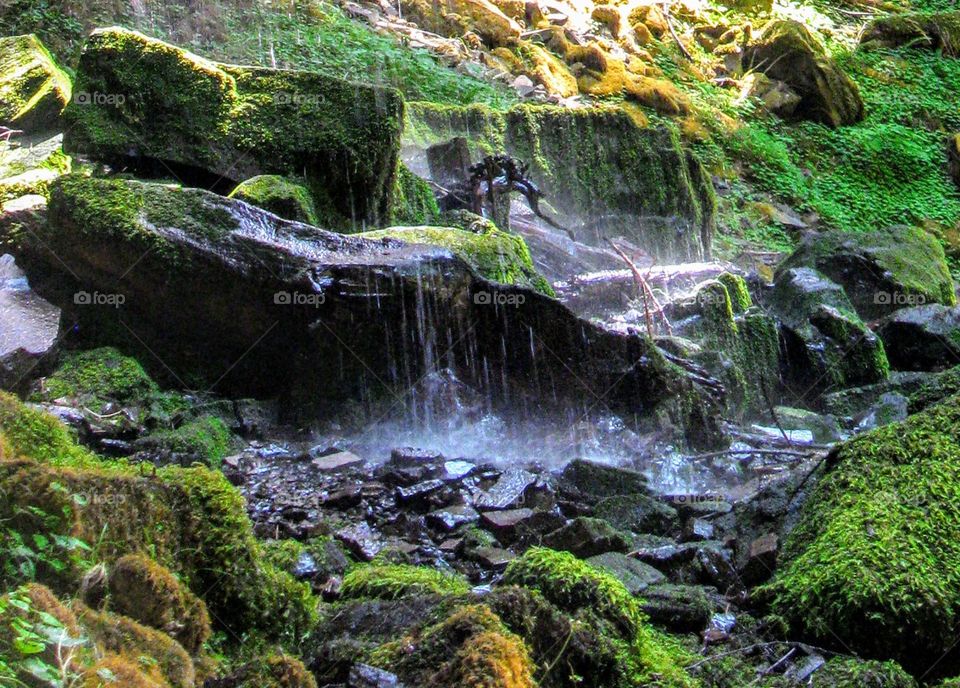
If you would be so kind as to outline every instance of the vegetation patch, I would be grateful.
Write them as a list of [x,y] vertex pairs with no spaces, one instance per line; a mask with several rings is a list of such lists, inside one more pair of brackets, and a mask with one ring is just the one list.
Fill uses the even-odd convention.
[[445,572],[430,568],[400,564],[373,564],[354,568],[344,577],[341,592],[344,598],[368,598],[392,600],[408,596],[429,594],[444,595],[461,595],[469,592],[470,587],[466,580],[457,574]]

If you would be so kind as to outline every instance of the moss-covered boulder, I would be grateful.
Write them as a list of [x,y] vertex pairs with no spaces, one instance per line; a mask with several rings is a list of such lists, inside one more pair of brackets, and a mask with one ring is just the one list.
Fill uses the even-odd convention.
[[535,269],[528,247],[521,236],[495,229],[482,233],[476,233],[453,228],[421,226],[417,227],[396,227],[364,233],[357,236],[372,239],[387,237],[418,244],[427,244],[447,248],[487,279],[502,283],[529,287],[549,296],[555,296],[552,287]]
[[842,288],[815,270],[808,268],[795,268],[779,273],[770,300],[771,309],[781,319],[788,382],[801,399],[814,393],[876,383],[888,378],[890,367],[883,343],[862,321]]
[[861,35],[861,44],[865,47],[898,47],[907,45],[935,50],[942,50],[945,54],[955,57],[960,55],[960,11],[920,12],[894,14],[871,20]]
[[[264,562],[241,496],[222,474],[200,467],[162,469],[149,476],[123,463],[106,463],[77,445],[62,424],[50,416],[26,407],[9,395],[0,395],[0,429],[11,458],[0,463],[0,492],[7,497],[0,503],[0,517],[29,538],[34,533],[72,537],[86,543],[98,542],[98,554],[109,564],[128,554],[146,554],[178,575],[187,587],[207,604],[218,626],[240,633],[256,628],[273,638],[294,638],[306,631],[313,621],[314,603],[306,585]],[[56,568],[40,567],[37,576],[58,590],[75,592],[83,573],[83,561],[69,559]]]
[[469,592],[470,587],[466,580],[458,575],[424,567],[399,564],[373,564],[354,568],[344,577],[341,592],[343,598],[368,598],[394,600],[413,595],[461,595]]
[[319,74],[234,66],[212,62],[170,45],[124,29],[110,28],[95,30],[86,43],[77,70],[76,92],[92,96],[76,100],[64,113],[67,124],[64,149],[108,162],[147,167],[160,163],[161,169],[178,171],[196,185],[238,181],[265,174],[304,176],[324,225],[343,229],[386,220],[393,190],[403,112],[403,98],[394,90],[355,84]]
[[36,36],[31,34],[0,38],[0,125],[29,132],[45,131],[53,128],[58,124],[61,112],[71,100],[71,87],[70,80]]
[[869,686],[876,688],[917,688],[918,684],[916,680],[894,661],[863,660],[845,657],[835,657],[829,661],[812,676],[810,685],[814,688],[859,688]]
[[717,207],[712,184],[700,161],[682,146],[678,134],[666,127],[640,128],[624,109],[610,106],[578,109],[528,105],[517,106],[503,114],[481,106],[460,107],[411,102],[408,107],[408,125],[403,136],[412,145],[428,146],[461,136],[467,139],[473,157],[504,152],[530,163],[530,175],[552,206],[568,217],[564,220],[584,242],[598,243],[605,237],[626,236],[663,262],[702,259],[710,254]]
[[942,246],[934,236],[918,227],[895,226],[883,230],[852,234],[836,231],[812,234],[777,268],[777,280],[788,270],[799,267],[814,268],[845,289],[847,296],[859,315],[866,321],[878,319],[906,306],[939,303],[952,306],[957,304],[955,288]]
[[132,554],[123,556],[110,567],[108,583],[110,609],[150,627],[165,632],[176,640],[192,655],[198,654],[211,632],[209,616],[204,602],[182,586],[169,570],[144,555]]
[[960,307],[949,308],[940,304],[930,304],[900,310],[880,322],[877,329],[878,336],[882,339],[893,367],[898,370],[927,371],[937,371],[957,365],[960,361]]
[[317,688],[316,680],[299,658],[285,654],[273,654],[258,659],[244,666],[236,673],[237,688]]
[[414,174],[403,163],[399,163],[389,216],[389,223],[396,225],[426,225],[436,223],[440,215],[440,210],[432,189],[427,181]]
[[744,68],[761,71],[769,77],[783,82],[801,97],[793,116],[836,127],[861,121],[865,117],[864,105],[857,85],[826,52],[822,45],[806,26],[796,20],[777,20],[770,23],[757,40],[745,49],[743,59]]
[[268,211],[288,220],[316,225],[320,222],[310,192],[304,185],[280,175],[260,175],[242,182],[230,193],[229,197],[244,201]]
[[[95,341],[122,342],[149,357],[145,345],[182,379],[206,380],[221,393],[241,397],[286,394],[294,401],[286,407],[301,415],[341,411],[343,399],[376,399],[383,392],[400,393],[435,360],[427,351],[444,352],[443,365],[489,391],[494,405],[515,404],[519,394],[546,412],[557,413],[557,406],[584,405],[584,384],[596,385],[612,408],[626,407],[643,423],[681,433],[698,447],[719,442],[714,404],[683,370],[667,361],[648,338],[609,330],[579,318],[555,299],[523,286],[489,281],[449,250],[383,236],[349,236],[287,221],[252,206],[202,190],[125,180],[66,175],[53,184],[47,222],[21,248],[27,275],[56,273],[77,286],[56,301],[80,324],[79,333]],[[489,269],[511,268],[507,277],[534,279],[522,241],[508,235],[491,244],[488,236],[444,229],[440,236],[476,245],[471,258]],[[72,294],[80,290],[124,295],[123,308],[76,304]],[[410,313],[425,313],[424,330],[410,329]],[[519,258],[502,262],[501,246]]]
[[960,434],[960,399],[954,397],[899,424],[886,426],[839,446],[828,458],[826,470],[803,507],[798,524],[787,539],[778,574],[772,586],[774,611],[788,619],[795,632],[875,658],[894,658],[908,669],[925,671],[938,660],[937,671],[947,673],[957,662],[944,654],[958,642],[957,621],[960,610]]

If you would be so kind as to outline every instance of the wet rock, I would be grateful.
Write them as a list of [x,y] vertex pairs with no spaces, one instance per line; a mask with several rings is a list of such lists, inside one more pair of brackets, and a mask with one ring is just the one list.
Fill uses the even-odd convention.
[[323,506],[336,509],[348,509],[357,506],[362,502],[363,496],[362,487],[358,484],[346,486],[331,493],[320,502]]
[[336,539],[343,543],[353,555],[364,561],[371,561],[384,547],[383,541],[379,534],[375,533],[367,523],[360,523],[341,529],[335,533]]
[[319,566],[313,556],[307,552],[302,552],[298,558],[293,568],[292,573],[299,580],[303,580],[312,579],[318,576],[320,572]]
[[857,433],[867,432],[882,426],[906,420],[910,411],[910,399],[902,394],[891,392],[882,395],[864,414],[856,419],[856,425],[854,429]]
[[409,447],[396,448],[391,451],[390,463],[395,466],[405,468],[423,466],[429,466],[437,464],[443,460],[442,454],[431,450]]
[[690,518],[684,526],[683,537],[685,541],[701,541],[714,539],[716,530],[713,524],[708,520],[701,518]]
[[881,321],[876,332],[883,342],[892,367],[897,370],[920,371],[938,371],[960,364],[960,307],[951,308],[940,304],[930,304],[900,310]]
[[443,465],[443,470],[439,477],[446,482],[456,482],[473,474],[477,467],[474,463],[462,460],[445,461]]
[[[582,379],[610,392],[605,397],[611,408],[637,411],[638,422],[670,417],[670,427],[690,430],[689,442],[711,444],[720,440],[715,404],[679,369],[668,365],[653,345],[641,336],[607,330],[576,317],[557,301],[530,290],[485,281],[445,249],[336,234],[279,219],[252,206],[199,190],[122,180],[65,175],[52,184],[48,224],[20,251],[30,259],[24,270],[48,271],[82,282],[86,289],[116,290],[122,267],[140,258],[136,270],[121,281],[125,299],[124,322],[175,372],[209,376],[213,370],[230,370],[217,385],[223,393],[250,396],[286,395],[292,415],[301,417],[342,410],[343,400],[367,398],[384,384],[401,388],[408,375],[426,374],[429,347],[441,347],[440,341],[409,342],[409,316],[426,297],[436,306],[430,308],[432,333],[472,331],[444,357],[459,376],[483,390],[497,407],[505,403],[504,384],[514,405],[519,397],[549,414],[583,402]],[[84,331],[126,331],[116,327],[117,308],[78,309],[69,299],[55,302],[68,305]],[[88,221],[95,208],[127,208],[132,210],[92,227]],[[489,302],[494,294],[513,303],[509,308]],[[144,252],[146,242],[159,242],[165,250]],[[521,327],[533,333],[532,340],[511,335]],[[383,351],[405,352],[403,365]],[[486,362],[482,375],[473,364],[480,354]],[[548,350],[572,367],[553,365]],[[555,389],[548,407],[540,389]],[[124,227],[119,236],[104,228]],[[213,284],[218,298],[209,298]]]
[[783,323],[782,332],[790,383],[802,396],[826,389],[859,386],[883,381],[889,375],[889,365],[882,342],[866,326],[857,314],[844,289],[814,269],[801,267],[780,271],[771,296],[771,306]]
[[344,471],[362,466],[365,462],[364,459],[348,451],[338,451],[338,452],[327,454],[313,459],[311,463],[316,470],[322,473],[332,473]]
[[622,582],[627,589],[633,594],[637,594],[652,585],[663,583],[667,580],[662,573],[653,567],[638,560],[617,552],[607,552],[587,559],[588,564],[606,571]]
[[778,20],[767,25],[759,39],[745,48],[743,59],[744,68],[760,70],[769,77],[783,82],[801,98],[792,114],[797,118],[811,120],[835,127],[860,121],[864,118],[864,106],[857,85],[826,52],[823,46],[802,23],[792,20]]
[[671,582],[687,584],[706,584],[725,590],[737,584],[738,578],[729,550],[721,543],[712,540],[679,544],[663,545],[655,547],[642,547],[633,552],[632,556],[664,573]]
[[42,298],[31,289],[24,274],[16,265],[11,255],[2,255],[0,259],[0,389],[16,391],[23,391],[34,378],[48,372],[55,359],[60,341],[60,310]]
[[607,521],[616,528],[629,531],[659,535],[667,535],[679,531],[679,522],[677,510],[660,500],[643,493],[637,493],[606,498],[599,502],[595,508],[595,515]]
[[552,549],[568,551],[581,558],[586,558],[607,552],[625,552],[629,546],[628,542],[622,533],[605,521],[600,519],[587,517],[577,517],[566,525],[546,535],[543,539],[543,544]]
[[745,584],[752,585],[762,582],[772,576],[776,566],[777,555],[779,550],[779,539],[776,533],[768,533],[750,542],[748,560],[741,573],[742,578]]
[[526,508],[515,509],[502,511],[492,511],[484,513],[482,519],[482,526],[497,535],[498,539],[511,538],[520,524],[530,519],[535,513],[532,509]]
[[395,674],[364,664],[357,664],[351,670],[349,675],[348,684],[349,688],[402,688],[403,684],[400,683],[398,678]]
[[666,495],[666,502],[675,509],[681,518],[685,519],[693,517],[708,517],[728,513],[732,510],[732,505],[722,498],[710,495],[692,494]]
[[482,511],[509,509],[522,504],[528,489],[536,484],[537,478],[534,474],[517,467],[510,467],[502,474],[494,485],[479,496],[475,503],[477,508]]
[[470,557],[486,568],[498,571],[503,570],[517,556],[508,550],[496,547],[481,547],[471,550]]
[[819,444],[830,444],[838,441],[842,438],[840,428],[835,418],[829,415],[822,415],[808,410],[779,406],[775,410],[776,416],[782,428],[786,431],[793,442],[800,439],[793,434],[800,432],[809,432],[808,442],[813,442]]
[[472,163],[467,139],[463,137],[455,137],[447,141],[430,146],[425,150],[431,179],[444,188],[451,189],[467,180],[469,176],[468,169]]
[[896,226],[884,230],[852,234],[834,231],[808,235],[794,252],[777,268],[776,281],[780,282],[784,273],[794,268],[805,267],[815,269],[843,288],[857,313],[867,321],[883,318],[906,306],[940,303],[949,306],[957,305],[954,286],[941,244],[935,237],[919,228]]
[[456,529],[461,526],[476,522],[480,517],[478,512],[472,507],[468,505],[458,505],[431,512],[427,516],[427,522],[440,530],[451,531]]
[[395,491],[396,502],[401,505],[424,505],[427,499],[445,487],[444,481],[434,479],[421,482],[408,487],[398,487]]
[[836,392],[826,395],[822,399],[823,409],[830,414],[840,417],[849,418],[863,415],[887,393],[894,393],[909,397],[917,393],[927,384],[936,379],[937,373],[925,373],[892,371],[888,380],[876,384],[853,388]]
[[718,605],[716,590],[699,586],[662,584],[649,587],[644,591],[641,600],[641,607],[653,623],[667,628],[672,631],[682,633],[702,631],[708,625],[713,614]]
[[594,505],[603,499],[613,496],[649,493],[646,477],[638,472],[604,465],[581,459],[577,459],[569,463],[562,472],[557,485],[559,495],[568,502]]
[[802,684],[810,679],[811,676],[827,663],[822,655],[818,654],[812,654],[805,657],[790,667],[784,674],[785,678],[797,684]]

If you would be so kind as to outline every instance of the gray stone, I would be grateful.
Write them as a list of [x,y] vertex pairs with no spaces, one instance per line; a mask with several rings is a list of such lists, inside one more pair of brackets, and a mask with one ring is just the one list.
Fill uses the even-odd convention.
[[718,608],[716,591],[702,586],[662,584],[647,588],[644,592],[641,601],[641,607],[653,623],[679,633],[698,632],[707,627],[713,614]]
[[625,552],[629,546],[628,542],[621,532],[617,530],[604,520],[587,517],[578,517],[559,529],[548,534],[543,539],[543,543],[546,547],[563,551],[568,551],[581,558],[586,558],[607,552]]
[[0,389],[15,391],[24,389],[33,378],[46,372],[55,357],[60,342],[60,310],[35,293],[29,286],[25,275],[16,265],[11,255],[2,255],[0,259]]
[[357,664],[352,667],[349,675],[348,684],[349,688],[403,688],[396,675],[387,671],[371,666],[364,664]]
[[375,533],[367,523],[360,523],[343,528],[335,533],[335,538],[344,544],[350,552],[363,561],[371,561],[384,548],[384,544],[379,534]]
[[461,526],[476,522],[479,517],[479,513],[472,507],[468,505],[457,505],[434,511],[427,515],[427,521],[432,525],[442,530],[451,531]]
[[595,506],[595,515],[609,522],[618,529],[658,535],[666,535],[679,531],[678,511],[661,500],[643,493],[636,493],[611,497],[602,500]]
[[949,307],[939,304],[928,304],[900,310],[881,321],[877,329],[877,334],[883,342],[891,365],[894,369],[912,371],[938,371],[960,364],[960,307]]
[[476,507],[482,511],[510,509],[521,504],[528,489],[536,483],[537,479],[535,475],[518,467],[510,467],[502,473],[496,483],[476,500]]
[[312,460],[312,464],[319,472],[326,473],[333,473],[343,471],[362,466],[365,462],[364,459],[348,451],[341,451],[318,457]]
[[650,586],[665,582],[665,576],[655,568],[636,559],[613,551],[587,558],[588,563],[609,573],[622,582],[627,589],[633,594],[637,594]]
[[495,570],[503,570],[517,556],[508,550],[496,547],[481,547],[471,550],[470,557],[485,567]]

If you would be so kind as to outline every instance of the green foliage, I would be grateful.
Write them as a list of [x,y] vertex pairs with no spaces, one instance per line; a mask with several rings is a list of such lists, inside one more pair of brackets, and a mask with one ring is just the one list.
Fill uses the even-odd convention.
[[398,167],[389,220],[392,225],[423,225],[436,224],[440,214],[439,208],[431,187],[426,181],[413,174],[403,163],[398,163]]
[[219,467],[222,461],[229,453],[231,446],[231,436],[229,430],[220,418],[209,416],[201,416],[176,428],[153,433],[144,440],[144,445],[152,449],[160,449],[170,454],[191,457],[191,461],[198,461],[208,466]]
[[435,594],[442,595],[461,595],[469,592],[470,587],[466,580],[457,574],[449,573],[430,568],[398,564],[373,564],[354,568],[344,577],[341,591],[343,598],[368,598],[394,600],[413,595]]

